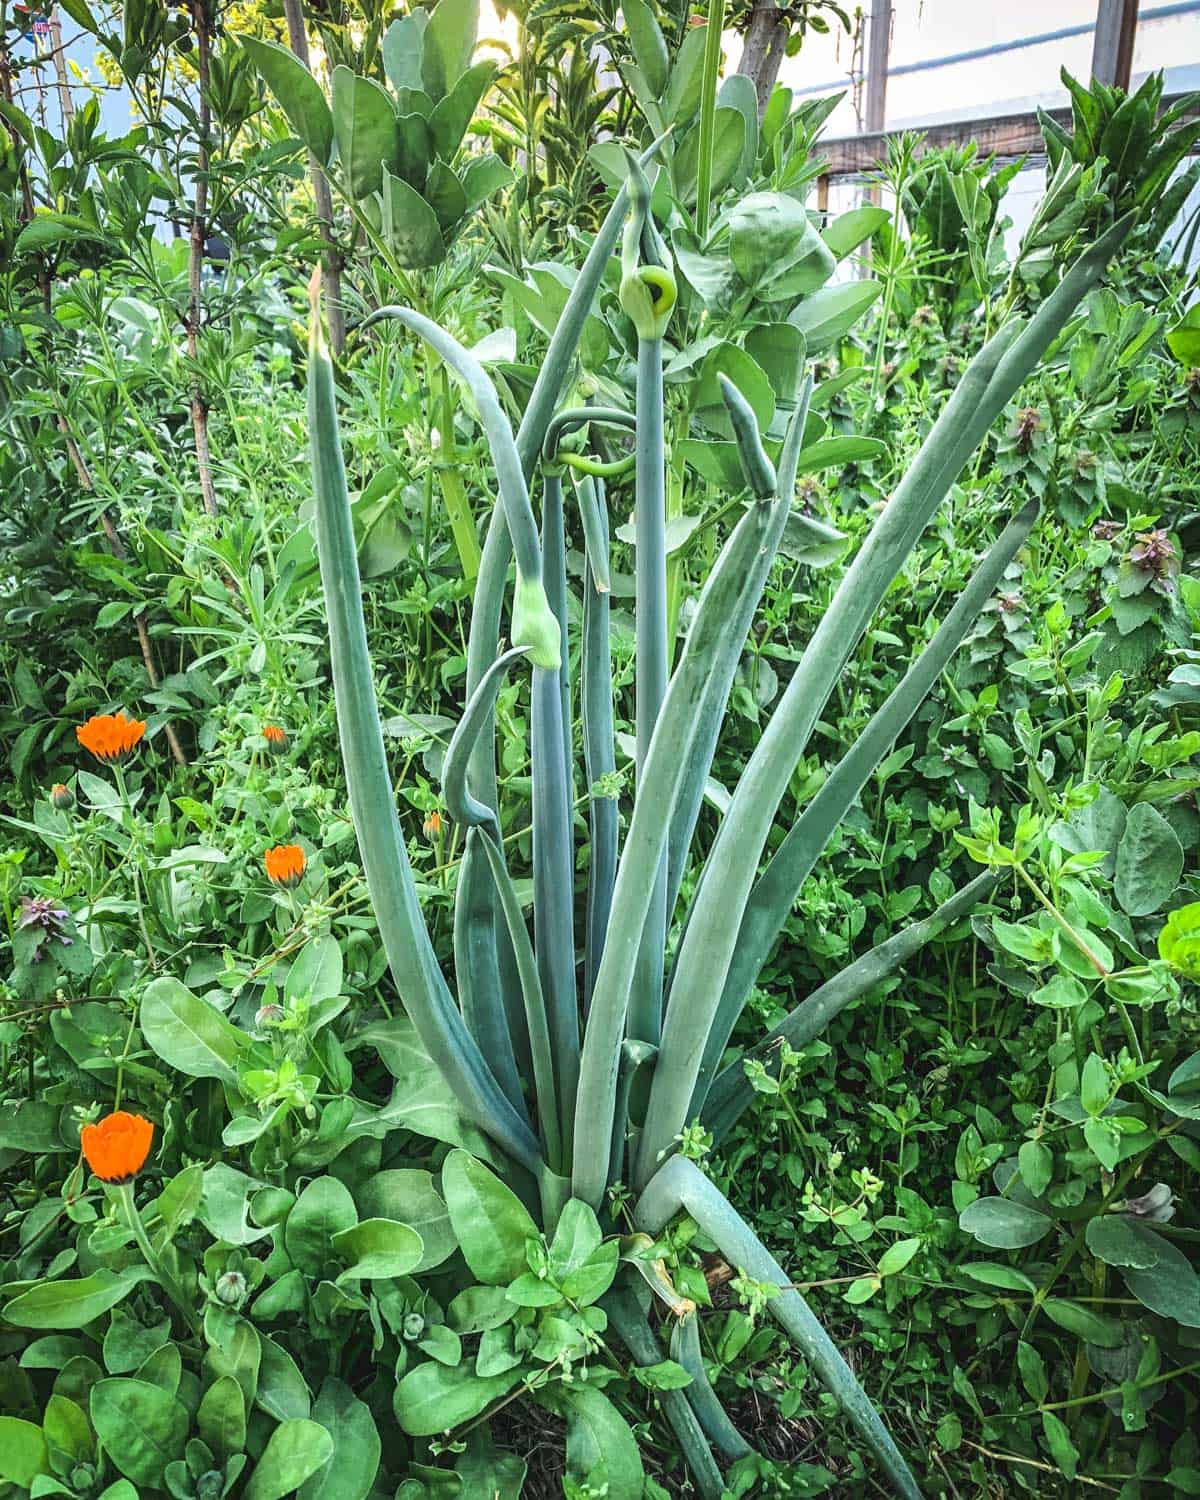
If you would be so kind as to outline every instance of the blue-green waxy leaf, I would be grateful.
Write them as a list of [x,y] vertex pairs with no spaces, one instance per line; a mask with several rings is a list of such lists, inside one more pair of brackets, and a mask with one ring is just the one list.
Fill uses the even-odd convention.
[[309,71],[289,49],[275,42],[242,35],[240,41],[270,89],[296,135],[323,167],[329,163],[333,142],[333,119],[322,90]]
[[418,7],[409,15],[398,18],[391,23],[384,34],[381,48],[385,72],[389,82],[396,91],[423,92],[422,61],[425,31],[429,18],[429,11]]
[[91,1388],[89,1407],[92,1425],[109,1458],[119,1471],[140,1487],[161,1488],[166,1464],[182,1458],[190,1423],[187,1409],[172,1395],[160,1387],[137,1379],[114,1378],[101,1380]]
[[526,1244],[537,1237],[537,1226],[514,1193],[490,1170],[464,1150],[451,1151],[443,1167],[442,1188],[451,1223],[469,1268],[482,1283],[499,1286],[513,1280],[527,1268]]
[[1130,1292],[1150,1310],[1165,1318],[1170,1318],[1188,1328],[1200,1328],[1200,1279],[1186,1254],[1176,1245],[1144,1224],[1132,1224],[1131,1228],[1142,1249],[1144,1258],[1154,1255],[1153,1264],[1139,1267],[1121,1266],[1121,1273]]
[[1053,1228],[1053,1220],[1046,1214],[1012,1200],[995,1197],[985,1197],[977,1200],[959,1215],[960,1228],[981,1242],[994,1248],[1011,1249],[1021,1248],[1037,1243]]

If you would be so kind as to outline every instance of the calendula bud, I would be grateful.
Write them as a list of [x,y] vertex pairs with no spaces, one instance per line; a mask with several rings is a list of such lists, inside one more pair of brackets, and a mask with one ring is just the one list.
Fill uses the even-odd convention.
[[262,734],[269,751],[273,754],[284,754],[289,747],[289,737],[286,730],[280,726],[269,722],[262,727]]
[[238,1271],[228,1271],[219,1278],[215,1287],[215,1293],[218,1300],[226,1306],[237,1307],[244,1301],[247,1291],[247,1283],[245,1277]]
[[76,799],[71,789],[63,783],[55,783],[52,788],[50,794],[50,801],[55,809],[65,811],[74,807]]
[[442,819],[439,811],[433,809],[423,822],[423,833],[427,839],[434,839],[440,835],[442,827]]

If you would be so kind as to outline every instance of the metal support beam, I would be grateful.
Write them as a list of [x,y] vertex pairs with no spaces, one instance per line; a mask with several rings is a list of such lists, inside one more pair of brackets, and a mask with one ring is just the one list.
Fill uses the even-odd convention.
[[1127,91],[1130,83],[1134,45],[1138,16],[1139,0],[1099,0],[1095,30],[1091,69],[1093,78],[1104,83],[1118,86]]
[[889,0],[873,0],[870,17],[867,42],[865,128],[867,133],[881,132],[885,129],[886,97],[893,8]]

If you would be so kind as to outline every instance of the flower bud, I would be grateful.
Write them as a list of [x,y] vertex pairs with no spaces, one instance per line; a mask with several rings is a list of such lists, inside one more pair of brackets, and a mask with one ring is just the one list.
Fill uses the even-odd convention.
[[289,737],[286,730],[280,726],[272,723],[263,724],[262,735],[270,752],[277,755],[285,753],[289,746]]
[[403,1318],[402,1329],[403,1337],[408,1340],[414,1340],[421,1337],[425,1330],[425,1318],[419,1312],[410,1312]]
[[262,1006],[255,1012],[255,1028],[261,1031],[267,1026],[283,1020],[285,1016],[284,1008],[276,1003],[270,1003]]
[[215,1293],[218,1300],[226,1306],[239,1307],[244,1300],[248,1289],[245,1277],[238,1271],[228,1271],[219,1278],[215,1287]]
[[57,783],[52,786],[50,793],[50,801],[56,810],[67,811],[74,807],[76,799],[71,789],[63,783]]

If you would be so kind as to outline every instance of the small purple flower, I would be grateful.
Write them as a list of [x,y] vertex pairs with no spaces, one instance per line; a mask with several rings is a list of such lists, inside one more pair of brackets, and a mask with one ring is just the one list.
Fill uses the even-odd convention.
[[19,931],[39,927],[43,935],[32,956],[34,962],[40,961],[44,956],[46,946],[56,940],[64,946],[71,946],[74,940],[64,930],[64,924],[70,920],[70,913],[54,897],[23,897],[16,925]]

